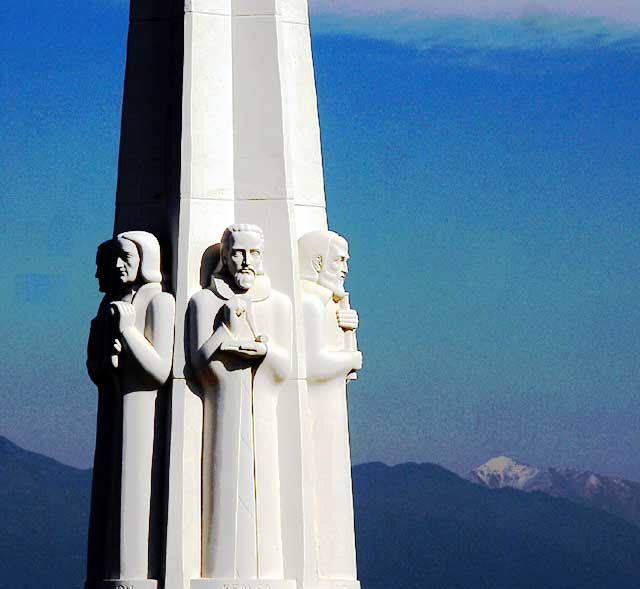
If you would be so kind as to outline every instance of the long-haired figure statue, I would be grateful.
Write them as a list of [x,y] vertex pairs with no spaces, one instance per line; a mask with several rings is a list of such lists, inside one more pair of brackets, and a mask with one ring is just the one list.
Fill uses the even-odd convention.
[[159,242],[152,234],[141,231],[130,231],[117,236],[108,248],[109,286],[105,287],[101,250],[97,256],[99,282],[102,290],[108,288],[90,333],[87,364],[91,378],[98,385],[101,401],[96,449],[96,463],[101,469],[94,476],[87,587],[129,586],[135,589],[151,589],[157,586],[159,535],[154,523],[161,514],[159,491],[163,474],[154,475],[154,464],[162,465],[161,439],[156,438],[160,415],[157,409],[159,391],[169,378],[172,362],[175,313],[175,303],[171,294],[162,292]]

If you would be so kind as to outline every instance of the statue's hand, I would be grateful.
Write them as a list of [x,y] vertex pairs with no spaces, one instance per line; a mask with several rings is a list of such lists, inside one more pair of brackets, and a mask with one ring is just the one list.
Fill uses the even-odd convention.
[[122,334],[127,329],[135,326],[136,314],[135,309],[131,303],[118,301],[111,303],[111,307],[112,313],[117,323],[117,330]]
[[225,322],[230,331],[235,334],[239,331],[242,322],[246,314],[247,309],[246,302],[239,298],[232,298],[224,304],[224,316]]
[[221,351],[229,352],[244,358],[261,358],[266,356],[268,349],[266,343],[252,341],[250,340],[232,340],[234,341],[223,342],[220,347]]
[[359,352],[351,352],[353,355],[353,366],[352,370],[354,371],[358,371],[362,369],[363,363],[363,358],[362,353],[358,351]]
[[359,322],[358,312],[352,309],[348,309],[346,310],[338,310],[336,314],[339,327],[346,331],[355,330],[358,328]]

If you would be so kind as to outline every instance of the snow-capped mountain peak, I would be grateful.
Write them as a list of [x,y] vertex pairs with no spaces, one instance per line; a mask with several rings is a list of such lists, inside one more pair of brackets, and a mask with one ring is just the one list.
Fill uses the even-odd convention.
[[601,487],[602,483],[598,476],[594,474],[591,474],[587,479],[585,485],[589,488],[595,490]]
[[470,481],[491,489],[510,488],[526,492],[539,491],[558,497],[562,497],[584,505],[601,509],[625,519],[640,526],[640,483],[571,468],[545,468],[532,466],[505,456],[499,456],[472,470],[467,477]]
[[469,478],[475,482],[480,483],[490,488],[496,488],[509,487],[522,490],[529,486],[530,482],[540,474],[542,470],[524,463],[521,463],[509,457],[504,456],[500,456],[490,460],[486,463],[473,470]]

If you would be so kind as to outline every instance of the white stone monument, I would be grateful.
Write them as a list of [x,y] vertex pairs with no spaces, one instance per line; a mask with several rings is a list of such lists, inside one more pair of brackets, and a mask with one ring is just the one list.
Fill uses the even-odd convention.
[[299,257],[303,291],[302,296],[309,403],[312,426],[312,442],[314,454],[316,525],[319,575],[326,585],[345,587],[357,585],[353,505],[346,391],[346,382],[356,377],[356,371],[362,367],[362,355],[357,349],[355,334],[358,324],[357,312],[351,309],[344,284],[348,269],[348,244],[344,238],[330,231],[316,231],[305,235],[299,239]]
[[170,294],[162,292],[159,243],[152,234],[140,230],[123,233],[99,250],[97,274],[102,288],[107,274],[108,285],[96,318],[92,323],[88,349],[87,367],[90,375],[99,388],[101,414],[98,428],[92,508],[92,527],[88,583],[101,583],[105,588],[135,583],[136,587],[152,589],[157,587],[158,565],[151,555],[159,545],[157,535],[162,524],[156,501],[160,493],[153,478],[154,462],[159,456],[156,432],[160,430],[156,408],[159,391],[169,378],[172,363],[175,309],[174,299]]
[[[97,259],[100,288],[107,292],[93,327],[89,350],[98,349],[113,371],[127,371],[131,363],[119,361],[135,346],[99,326],[117,320],[124,327],[131,324],[130,307],[135,307],[135,292],[115,301],[101,266],[113,267],[113,248],[125,251],[133,235],[154,235],[161,247],[163,276],[152,282],[164,302],[175,295],[175,341],[168,384],[156,387],[152,431],[149,398],[132,408],[130,425],[141,454],[108,457],[104,440],[111,440],[118,415],[105,400],[126,398],[109,380],[96,379],[100,396],[87,588],[147,589],[161,585],[166,589],[357,589],[345,381],[354,379],[362,361],[354,339],[358,320],[343,289],[348,254],[345,240],[327,230],[320,139],[306,0],[132,0],[124,97],[115,228],[116,241],[102,246]],[[118,516],[128,530],[114,544],[111,517],[98,510],[111,501],[113,480],[124,481],[118,501],[129,511]],[[137,329],[150,346],[156,341],[136,310]],[[173,317],[162,324],[173,335]],[[135,478],[125,477],[134,464]]]
[[[274,584],[284,580],[280,486],[278,402],[281,389],[291,373],[292,307],[289,297],[273,289],[263,270],[264,239],[262,230],[254,225],[233,225],[223,234],[219,267],[208,288],[196,293],[191,302],[191,363],[204,391],[202,547],[202,578],[207,579],[224,579],[242,582],[258,579]],[[205,587],[210,583],[203,581],[193,584]]]

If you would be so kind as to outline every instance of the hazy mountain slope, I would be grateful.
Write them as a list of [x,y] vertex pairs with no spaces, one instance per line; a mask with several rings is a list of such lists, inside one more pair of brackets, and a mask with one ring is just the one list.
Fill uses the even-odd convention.
[[509,487],[527,491],[541,491],[557,497],[563,497],[588,506],[598,508],[623,518],[640,526],[640,484],[620,478],[607,476],[591,472],[568,468],[546,468],[531,466],[506,457],[497,457],[475,469],[468,475],[469,480],[490,488],[500,488]]
[[85,566],[86,534],[89,513],[90,471],[81,471],[61,464],[51,459],[21,449],[4,438],[0,438],[0,586],[18,589],[72,589],[82,587]]
[[640,530],[614,516],[540,493],[525,493],[508,489],[492,491],[473,484],[438,466],[429,464],[409,464],[391,467],[380,464],[368,464],[354,467],[354,483],[360,576],[366,589],[413,587],[514,589],[519,588],[635,588],[640,586]]
[[[541,493],[526,493],[510,489],[488,490],[433,464],[409,464],[393,467],[375,463],[354,467],[354,485],[360,578],[364,589],[405,589],[409,587],[443,589],[635,589],[640,586],[640,529],[616,517]],[[89,506],[90,474],[23,450],[0,437],[0,555],[1,585],[21,589],[81,589],[84,577],[84,558]]]

